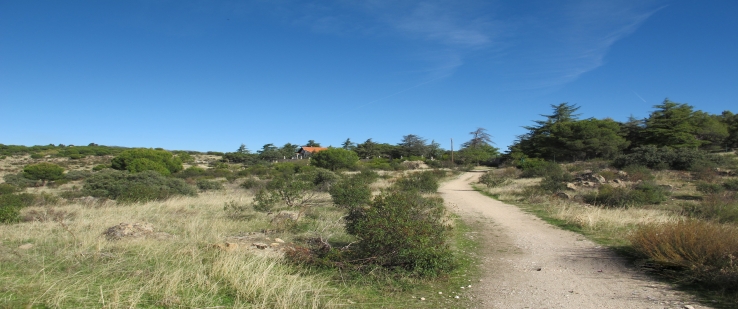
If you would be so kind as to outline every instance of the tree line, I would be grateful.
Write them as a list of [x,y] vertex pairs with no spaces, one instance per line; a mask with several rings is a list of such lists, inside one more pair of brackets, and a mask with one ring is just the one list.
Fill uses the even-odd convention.
[[535,121],[534,125],[524,127],[528,132],[517,137],[516,141],[509,147],[508,156],[513,159],[524,157],[569,161],[597,158],[611,159],[623,153],[628,153],[646,146],[660,148],[665,147],[673,149],[687,148],[713,152],[738,148],[738,115],[726,110],[720,115],[710,114],[685,103],[678,103],[665,99],[662,103],[654,106],[655,110],[646,118],[638,119],[632,116],[626,122],[619,122],[610,118],[598,119],[594,118],[580,119],[577,113],[580,107],[574,104],[564,103],[551,106],[553,110],[550,115],[542,115],[544,119]]

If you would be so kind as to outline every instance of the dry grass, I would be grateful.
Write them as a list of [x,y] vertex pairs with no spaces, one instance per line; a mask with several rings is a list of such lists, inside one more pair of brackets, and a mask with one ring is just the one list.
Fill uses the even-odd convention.
[[[337,291],[328,287],[329,278],[307,274],[284,262],[279,254],[265,254],[262,250],[242,248],[228,252],[213,248],[213,244],[223,243],[231,237],[272,228],[268,214],[253,212],[246,213],[248,219],[234,220],[227,217],[223,209],[225,202],[248,203],[252,197],[243,191],[202,193],[197,197],[174,198],[166,201],[127,205],[75,203],[54,207],[52,213],[68,212],[75,215],[59,219],[0,226],[0,282],[0,307],[21,307],[31,304],[42,304],[51,308],[92,307],[116,308],[121,307],[203,307],[219,305],[235,308],[308,308],[331,307],[336,303]],[[123,222],[152,224],[159,237],[109,241],[102,234],[108,228]],[[303,233],[331,233],[329,223],[310,225]],[[39,207],[24,208],[23,213],[49,211]],[[291,234],[275,234],[268,237],[281,237],[289,241]],[[33,244],[31,249],[21,249],[23,244]]]

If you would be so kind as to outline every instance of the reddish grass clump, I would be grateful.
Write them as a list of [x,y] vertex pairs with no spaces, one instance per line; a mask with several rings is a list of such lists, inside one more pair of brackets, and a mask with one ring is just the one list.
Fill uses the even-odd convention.
[[710,285],[720,286],[730,289],[738,289],[738,229],[734,226],[695,220],[642,227],[631,235],[630,239],[635,250],[651,260],[664,266],[681,269],[679,278],[686,282],[700,282]]

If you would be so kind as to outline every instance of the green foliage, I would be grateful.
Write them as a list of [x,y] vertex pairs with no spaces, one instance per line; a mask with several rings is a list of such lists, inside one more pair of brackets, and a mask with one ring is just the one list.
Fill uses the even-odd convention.
[[430,193],[438,191],[440,176],[432,171],[425,171],[421,172],[411,173],[405,176],[398,179],[394,185],[397,189],[404,191],[414,191]]
[[356,259],[391,268],[398,267],[423,276],[434,276],[439,275],[452,269],[454,265],[452,253],[449,249],[446,240],[447,229],[441,224],[444,212],[442,200],[438,198],[424,198],[416,191],[392,191],[376,197],[370,207],[364,208],[357,207],[347,219],[346,229],[351,234],[357,237],[359,241],[353,248],[353,254]]
[[738,224],[738,201],[734,192],[723,192],[718,190],[716,193],[707,193],[701,200],[699,205],[691,207],[687,209],[694,217],[724,223],[729,223]]
[[221,182],[217,181],[210,180],[204,179],[200,179],[202,180],[198,180],[196,184],[199,190],[204,191],[219,190],[223,190],[224,188],[223,184]]
[[91,196],[105,198],[114,199],[123,202],[140,202],[154,200],[163,200],[175,195],[196,195],[196,190],[180,179],[165,177],[158,173],[153,171],[144,171],[139,173],[133,174],[126,171],[110,170],[103,170],[86,179],[83,188],[84,193]]
[[652,173],[650,169],[644,166],[640,165],[630,165],[623,168],[623,171],[627,173],[628,180],[635,182],[640,181],[650,181],[655,179],[655,177]]
[[0,194],[0,223],[14,223],[20,221],[20,209],[24,207],[29,206],[33,203],[35,199],[34,195],[26,193],[16,194]]
[[497,175],[492,171],[487,171],[479,178],[478,182],[487,186],[488,188],[499,187],[509,184],[512,181],[506,177],[501,175]]
[[353,177],[349,178],[346,178],[338,182],[332,186],[329,191],[334,204],[338,206],[350,209],[364,205],[368,205],[371,200],[372,194],[369,184],[359,177]]
[[256,178],[250,177],[244,180],[239,186],[245,189],[263,188],[265,183],[261,181]]
[[40,159],[44,157],[44,155],[39,153],[34,153],[33,155],[32,153],[30,157],[33,159]]
[[687,283],[700,283],[707,286],[734,291],[738,288],[738,265],[734,262],[738,254],[738,229],[734,226],[694,220],[654,225],[645,225],[630,236],[630,240],[636,252],[656,263],[674,269],[681,274]]
[[8,174],[3,177],[5,183],[21,188],[29,187],[31,186],[35,186],[37,182],[37,181],[26,178],[22,172],[21,173],[15,174]]
[[25,166],[23,172],[24,177],[34,180],[40,180],[44,181],[55,180],[60,179],[64,177],[64,168],[58,165],[50,163],[44,162],[39,163]]
[[723,185],[726,190],[734,191],[738,191],[738,178],[734,179],[730,179],[723,182]]
[[700,181],[695,183],[696,189],[700,192],[706,194],[715,194],[722,193],[725,189],[722,185],[722,184],[703,182],[704,181]]
[[339,180],[339,176],[335,173],[323,168],[314,168],[316,169],[304,173],[304,175],[300,175],[301,179],[311,182],[316,190],[323,191],[327,191],[333,184]]
[[21,190],[17,187],[7,183],[0,183],[0,195],[9,194],[11,194],[19,191]]
[[696,148],[701,144],[695,135],[696,128],[692,119],[694,114],[693,107],[689,105],[681,103],[676,103],[669,100],[665,99],[662,104],[653,106],[657,109],[652,112],[646,120],[646,127],[643,134],[648,143],[657,147],[692,148]]
[[631,165],[639,165],[654,169],[662,169],[689,170],[701,165],[711,164],[715,164],[724,160],[718,156],[712,155],[701,150],[686,148],[675,149],[666,147],[659,148],[653,145],[647,145],[632,149],[630,154],[619,156],[613,160],[613,166],[620,168]]
[[178,157],[180,161],[184,163],[190,163],[194,162],[194,157],[190,154],[184,151],[178,151],[176,152],[175,152],[177,159]]
[[111,166],[103,164],[99,164],[99,165],[94,166],[92,170],[96,172],[107,168],[112,168]]
[[79,180],[84,179],[91,176],[92,172],[84,170],[74,170],[68,172],[64,175],[65,179],[70,180]]
[[122,152],[112,160],[112,168],[118,170],[126,170],[132,173],[136,173],[150,170],[155,171],[163,175],[167,175],[183,170],[182,162],[178,157],[174,157],[170,152],[164,150],[148,149],[139,148],[127,150]]
[[644,205],[649,204],[658,204],[666,200],[668,196],[668,192],[652,182],[643,182],[630,188],[624,187],[613,187],[606,184],[599,187],[597,192],[590,193],[583,196],[585,202],[595,205],[599,205],[613,207],[627,207]]
[[269,212],[273,210],[276,205],[280,200],[280,196],[275,191],[271,191],[264,189],[260,189],[257,193],[253,201],[252,206],[254,210],[264,212]]
[[519,161],[518,167],[522,169],[521,177],[527,178],[536,177],[544,177],[548,175],[557,174],[564,172],[558,164],[538,158],[526,158]]
[[567,189],[566,183],[572,181],[573,177],[569,174],[562,171],[561,172],[555,173],[549,173],[540,181],[539,187],[544,191],[550,193],[556,193]]
[[311,156],[311,165],[327,169],[334,171],[342,169],[352,169],[356,168],[359,158],[355,152],[350,150],[339,148],[330,148],[316,153]]

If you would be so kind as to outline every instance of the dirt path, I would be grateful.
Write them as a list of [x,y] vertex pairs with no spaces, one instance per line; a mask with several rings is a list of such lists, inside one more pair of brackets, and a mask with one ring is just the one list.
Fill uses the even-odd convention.
[[627,262],[609,250],[594,243],[575,233],[558,229],[532,215],[523,212],[517,207],[497,201],[474,191],[470,185],[481,174],[472,172],[444,184],[439,191],[451,210],[460,215],[467,222],[477,227],[478,233],[469,236],[482,238],[482,281],[471,288],[475,308],[707,308],[695,303],[692,296],[672,289],[668,285],[654,281],[627,266]]

